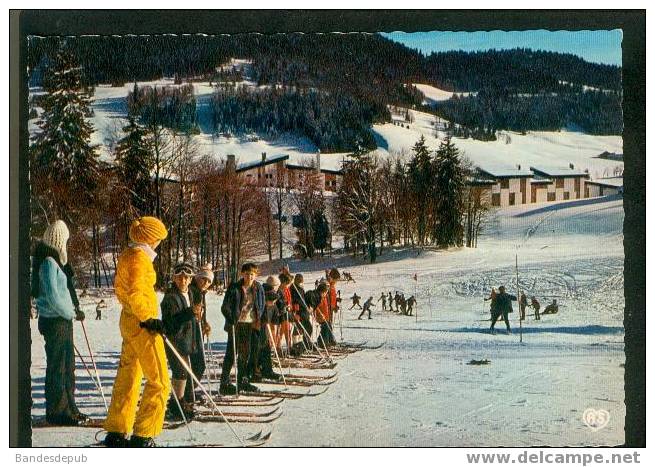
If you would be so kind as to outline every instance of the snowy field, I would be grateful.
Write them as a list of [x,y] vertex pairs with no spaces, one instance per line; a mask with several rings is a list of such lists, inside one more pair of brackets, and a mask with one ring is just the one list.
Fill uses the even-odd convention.
[[[351,342],[387,343],[382,348],[355,353],[338,362],[339,380],[319,397],[284,401],[282,417],[269,426],[273,431],[268,446],[586,446],[622,444],[624,439],[623,340],[623,207],[621,198],[601,198],[499,210],[476,249],[453,249],[446,251],[387,250],[374,266],[343,257],[311,262],[290,261],[291,270],[304,273],[306,284],[312,284],[326,266],[334,264],[353,274],[357,284],[340,284],[345,308],[351,307],[348,298],[355,292],[365,299],[372,295],[377,299],[382,291],[404,291],[406,296],[418,292],[418,318],[400,316],[375,308],[372,320],[357,321],[358,311],[345,311],[336,334]],[[520,287],[530,296],[535,294],[544,307],[554,297],[561,304],[559,314],[534,321],[530,316],[522,327],[523,343],[519,342],[518,306],[510,316],[514,334],[507,335],[501,322],[497,336],[488,333],[488,302],[482,302],[491,287],[506,284],[511,294],[516,292],[515,258],[518,253]],[[95,297],[81,299],[105,392],[110,393],[118,362],[120,339],[118,328],[119,307],[112,293],[104,290],[107,307],[102,321],[94,321]],[[82,446],[92,443],[96,428],[50,428],[34,430],[34,446]],[[43,387],[45,368],[43,341],[33,320],[32,341],[34,416],[44,415]],[[77,362],[77,396],[81,410],[94,417],[104,417],[104,405],[82,365]],[[196,442],[235,443],[225,424],[191,423]],[[219,310],[221,297],[211,294],[208,300],[214,350],[224,349],[226,339]],[[604,429],[593,431],[583,423],[582,414],[588,408],[608,410],[611,419]],[[184,428],[163,432],[159,444],[192,444]],[[235,429],[245,436],[266,427],[240,423]],[[81,326],[75,323],[75,343],[86,354]],[[467,365],[472,360],[490,359],[488,366]]]

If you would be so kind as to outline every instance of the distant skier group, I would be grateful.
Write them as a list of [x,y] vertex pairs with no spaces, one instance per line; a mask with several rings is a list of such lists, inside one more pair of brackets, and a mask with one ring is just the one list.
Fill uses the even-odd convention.
[[[505,322],[508,333],[511,333],[511,328],[509,323],[508,314],[513,312],[512,301],[517,301],[517,297],[506,292],[505,287],[501,285],[498,289],[492,288],[489,297],[484,298],[485,301],[491,301],[490,307],[491,319],[491,332],[495,335],[495,324],[500,318]],[[541,320],[541,316],[551,314],[557,314],[559,307],[555,298],[551,303],[545,307],[544,311],[540,313],[541,305],[534,295],[532,296],[529,304],[525,293],[521,293],[520,298],[518,301],[520,313],[520,321],[526,320],[526,308],[529,306],[533,308],[534,312],[535,320]]]
[[[413,295],[406,299],[403,294],[396,291],[394,296],[392,296],[391,292],[382,292],[376,303],[382,302],[382,311],[391,311],[402,315],[413,316],[414,308],[416,304],[416,300]],[[369,319],[371,319],[371,307],[377,306],[373,303],[374,297],[370,296],[365,303],[363,307],[360,304],[361,297],[355,293],[351,298],[352,302],[350,309],[352,309],[357,306],[362,311],[358,318],[359,320],[367,311]]]
[[[214,281],[214,274],[209,264],[197,271],[191,264],[184,262],[174,265],[172,279],[160,304],[155,293],[156,273],[153,264],[158,246],[168,235],[167,227],[156,217],[144,216],[132,222],[129,231],[130,243],[118,259],[114,283],[116,296],[122,308],[119,325],[123,341],[120,359],[104,429],[107,433],[103,445],[110,447],[155,447],[154,439],[162,431],[165,418],[175,420],[194,418],[195,383],[199,384],[207,365],[204,342],[211,332],[207,317],[206,293]],[[278,381],[281,376],[273,371],[273,353],[278,363],[284,350],[288,356],[298,355],[305,349],[327,348],[337,344],[332,325],[341,300],[335,286],[342,277],[336,268],[327,270],[325,278],[317,280],[315,289],[305,292],[302,274],[292,275],[286,266],[278,276],[269,276],[264,283],[257,282],[258,268],[253,262],[241,265],[241,276],[227,287],[221,309],[228,338],[220,378],[219,394],[223,395],[259,391],[252,383],[264,380]],[[73,319],[84,320],[74,288],[72,267],[67,263],[66,246],[69,234],[64,221],[57,221],[47,228],[33,255],[32,292],[39,318],[39,330],[44,337],[47,360],[45,388],[46,420],[49,424],[71,426],[84,424],[89,418],[80,412],[75,403],[75,359],[72,328]],[[107,306],[102,299],[96,308],[96,319],[101,319],[101,310]],[[235,385],[230,380],[232,366],[236,366]],[[315,323],[319,329],[317,339],[312,338]],[[365,310],[371,306],[372,297],[365,304]],[[141,378],[147,380],[141,393]]]

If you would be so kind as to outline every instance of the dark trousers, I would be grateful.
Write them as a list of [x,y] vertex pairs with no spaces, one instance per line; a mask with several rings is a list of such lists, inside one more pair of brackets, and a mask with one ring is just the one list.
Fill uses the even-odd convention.
[[329,323],[325,322],[320,324],[320,332],[319,336],[318,341],[319,346],[328,345],[332,345],[336,343],[333,336]]
[[362,319],[361,318],[368,310],[368,317],[370,320],[371,316],[371,309],[369,308],[364,308],[358,317],[358,319]]
[[307,348],[311,348],[311,338],[313,331],[313,326],[312,326],[309,313],[301,313],[301,318],[300,323],[303,327],[307,334],[301,329],[299,329],[303,336],[305,344]]
[[534,308],[535,314],[535,318],[536,320],[540,320],[540,315],[539,310],[540,312],[540,308],[541,307],[537,306],[532,307]]
[[262,376],[270,376],[273,371],[272,366],[271,353],[271,349],[269,344],[268,331],[266,327],[266,323],[262,323],[261,330],[253,330],[251,336],[250,357],[248,365],[248,375],[251,380],[258,372]]
[[[191,364],[191,369],[198,380],[201,380],[204,374],[206,367],[203,350],[198,348],[198,351],[190,355],[189,359]],[[195,397],[193,391],[197,386],[192,377],[188,375],[185,389],[184,400],[187,402],[195,402]]]
[[45,381],[46,420],[57,423],[57,419],[71,417],[80,413],[74,401],[75,384],[75,359],[73,339],[73,322],[62,318],[50,318],[40,317],[38,323],[39,332],[44,336],[47,365]]
[[509,331],[510,330],[510,326],[508,316],[508,311],[496,312],[498,311],[494,312],[493,311],[492,318],[491,329],[494,329],[496,323],[498,319],[502,316],[505,321],[507,330]]
[[[239,380],[248,379],[248,367],[251,344],[252,327],[252,323],[237,323],[235,327],[237,355],[237,368]],[[228,330],[228,337],[226,353],[223,362],[221,377],[221,384],[228,384],[231,370],[234,363],[234,336],[232,330],[232,326]]]

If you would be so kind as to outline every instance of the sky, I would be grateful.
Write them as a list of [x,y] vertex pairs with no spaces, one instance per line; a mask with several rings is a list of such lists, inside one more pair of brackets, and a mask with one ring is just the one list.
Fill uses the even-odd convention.
[[383,33],[384,36],[427,54],[434,52],[455,50],[478,51],[493,49],[510,49],[519,47],[564,53],[571,53],[591,62],[617,65],[621,65],[621,52],[622,30],[586,31],[557,31],[535,30],[533,31],[480,31],[476,32],[440,31],[408,33],[402,32]]

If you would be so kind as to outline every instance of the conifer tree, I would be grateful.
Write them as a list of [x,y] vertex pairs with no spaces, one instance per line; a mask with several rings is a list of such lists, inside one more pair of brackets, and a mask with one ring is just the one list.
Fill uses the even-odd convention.
[[452,142],[449,137],[439,145],[434,162],[434,186],[436,205],[437,221],[435,225],[434,239],[439,247],[461,246],[463,242],[464,229],[463,225],[464,207],[464,199],[466,191],[466,181],[467,171],[461,159],[459,150]]
[[119,175],[122,185],[127,189],[130,206],[136,209],[141,215],[153,213],[152,197],[151,176],[154,165],[154,159],[152,145],[146,129],[138,124],[134,119],[130,117],[129,124],[122,129],[126,134],[124,138],[120,140],[116,149],[116,161]]
[[69,53],[60,50],[45,78],[44,86],[47,94],[43,101],[44,112],[38,123],[40,130],[34,138],[30,149],[32,172],[35,183],[35,198],[43,209],[55,216],[70,220],[77,208],[91,206],[96,202],[98,185],[98,156],[94,145],[90,143],[93,127],[84,116],[89,114],[89,98],[82,84],[82,70]]

